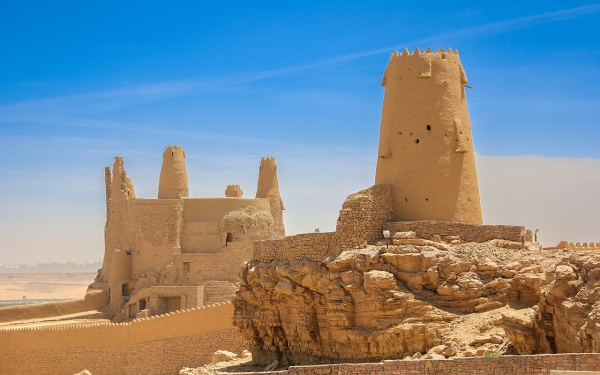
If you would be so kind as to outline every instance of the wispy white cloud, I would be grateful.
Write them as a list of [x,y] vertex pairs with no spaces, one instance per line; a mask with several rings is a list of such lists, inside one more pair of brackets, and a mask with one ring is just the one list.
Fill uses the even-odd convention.
[[[456,30],[419,39],[402,41],[392,46],[338,56],[310,63],[291,66],[265,71],[250,72],[162,82],[129,86],[108,90],[12,103],[0,106],[0,122],[52,122],[61,117],[79,117],[87,115],[174,97],[202,93],[236,90],[255,82],[326,66],[389,52],[401,48],[411,46],[421,46],[471,37],[478,38],[536,26],[541,24],[571,19],[600,12],[600,4],[587,5],[500,21]],[[71,122],[72,126],[89,126],[89,123]]]

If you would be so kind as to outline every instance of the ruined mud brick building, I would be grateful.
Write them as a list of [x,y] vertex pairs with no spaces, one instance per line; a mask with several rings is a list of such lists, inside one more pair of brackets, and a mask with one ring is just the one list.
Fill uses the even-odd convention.
[[262,158],[260,165],[256,198],[243,198],[240,185],[228,185],[223,198],[201,198],[189,197],[188,180],[184,150],[179,146],[172,146],[164,151],[158,187],[158,199],[142,199],[136,197],[132,181],[126,175],[122,158],[116,156],[113,168],[107,167],[105,171],[107,215],[105,230],[105,252],[103,266],[90,289],[109,289],[109,314],[119,320],[164,313],[229,300],[237,289],[236,280],[239,264],[251,258],[253,240],[282,238],[286,235],[283,220],[283,205],[280,195],[275,158]]

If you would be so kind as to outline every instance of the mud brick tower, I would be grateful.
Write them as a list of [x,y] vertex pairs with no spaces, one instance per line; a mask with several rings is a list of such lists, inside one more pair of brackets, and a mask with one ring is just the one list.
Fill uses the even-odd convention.
[[481,224],[482,217],[478,183],[465,88],[468,80],[459,58],[458,50],[421,51],[417,48],[415,52],[393,53],[384,73],[382,84],[385,88],[380,130],[379,150],[375,184],[392,184],[395,221],[428,220],[450,221]]
[[158,199],[177,199],[189,196],[188,181],[188,176],[185,161],[185,154],[181,146],[168,146],[164,152],[163,157],[163,161],[160,176],[158,190]]

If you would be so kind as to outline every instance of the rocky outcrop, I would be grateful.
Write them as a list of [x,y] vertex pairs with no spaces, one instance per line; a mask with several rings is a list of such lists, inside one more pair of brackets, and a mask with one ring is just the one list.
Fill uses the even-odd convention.
[[[542,253],[540,247],[527,242],[525,246],[508,241],[491,241],[487,243],[452,243],[418,239],[415,234],[398,232],[390,245],[365,245],[343,252],[333,260],[279,259],[268,261],[253,260],[243,264],[240,273],[240,288],[234,300],[234,323],[248,342],[255,361],[268,365],[274,360],[289,364],[378,361],[384,359],[402,358],[420,353],[427,355],[463,356],[498,348],[509,335],[519,353],[548,352],[542,349],[547,334],[540,327],[541,321],[536,314],[537,304],[552,305],[557,288],[564,294],[577,293],[579,276],[575,270],[570,274],[566,268],[553,265],[560,261],[556,253]],[[573,332],[589,325],[589,314],[584,312],[581,320],[568,330]],[[576,307],[551,305],[559,314],[572,314]],[[468,337],[460,334],[468,324],[475,326],[477,332]],[[466,322],[465,316],[488,316],[487,320]],[[488,312],[501,308],[504,315],[490,318]],[[594,293],[585,298],[592,302]],[[437,346],[439,353],[430,351]]]
[[588,353],[600,351],[600,255],[585,253],[572,253],[564,252],[562,257],[545,270],[546,279],[544,285],[540,289],[540,296],[539,303],[525,316],[520,319],[512,319],[508,316],[506,333],[517,348],[520,354],[563,353]]

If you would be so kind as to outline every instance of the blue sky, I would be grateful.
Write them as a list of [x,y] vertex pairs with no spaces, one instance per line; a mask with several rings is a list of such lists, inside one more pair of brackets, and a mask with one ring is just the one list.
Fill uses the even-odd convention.
[[[0,264],[43,261],[93,261],[102,254],[103,196],[102,168],[116,155],[122,155],[140,196],[155,197],[162,150],[169,144],[183,145],[188,157],[192,195],[221,195],[227,183],[241,183],[247,197],[253,195],[260,156],[275,156],[279,163],[289,233],[333,228],[339,207],[346,195],[372,184],[383,89],[378,85],[391,51],[408,47],[458,48],[472,88],[468,96],[476,152],[485,160],[478,165],[493,168],[507,168],[504,183],[519,184],[522,178],[510,171],[528,164],[525,174],[545,170],[535,191],[547,188],[559,172],[577,181],[589,177],[593,169],[580,167],[577,160],[593,163],[600,159],[600,3],[580,1],[509,2],[368,2],[360,1],[326,2],[120,2],[1,2],[0,9],[0,187]],[[515,223],[544,221],[525,212],[501,212],[514,198],[490,191],[500,183],[489,184],[482,180],[485,221]],[[568,203],[573,215],[561,228],[576,241],[591,240],[599,223],[597,219],[582,233],[576,211],[595,208],[577,186],[565,186],[548,196],[559,202],[576,195],[588,200]],[[572,163],[560,170],[524,155],[569,159]],[[549,223],[546,232],[556,232]]]

